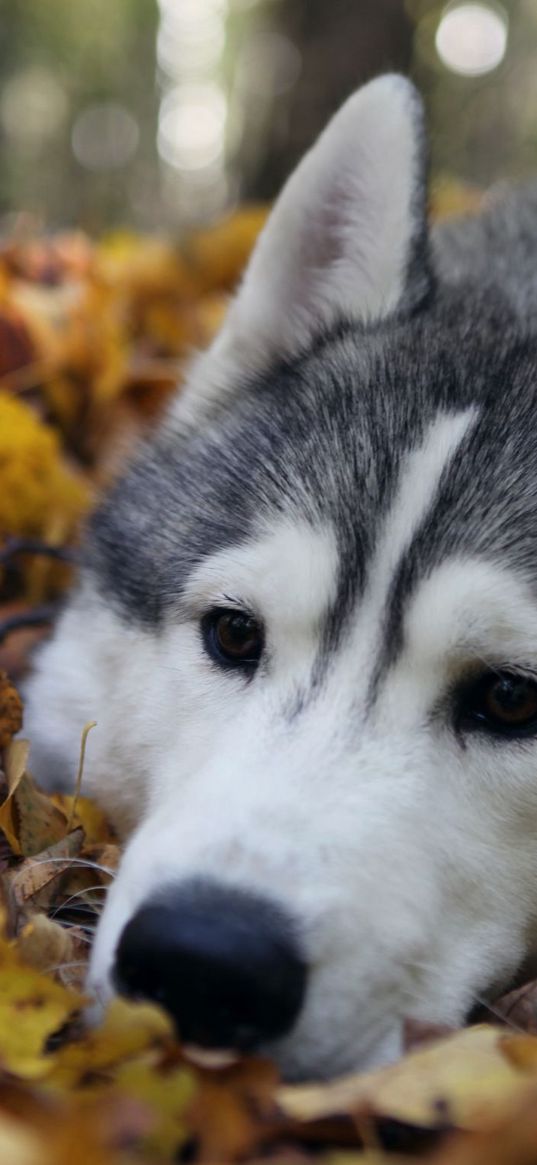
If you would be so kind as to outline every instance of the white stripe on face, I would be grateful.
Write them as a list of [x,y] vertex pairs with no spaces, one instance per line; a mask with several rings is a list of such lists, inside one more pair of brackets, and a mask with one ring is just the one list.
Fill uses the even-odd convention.
[[461,413],[451,414],[440,413],[426,432],[422,444],[409,451],[403,461],[394,499],[381,527],[376,547],[369,568],[365,591],[349,646],[354,654],[358,648],[364,657],[373,661],[378,653],[375,649],[382,641],[382,622],[394,577],[402,556],[409,547],[433,502],[443,472],[454,456],[464,438],[477,420],[478,412],[474,407]]

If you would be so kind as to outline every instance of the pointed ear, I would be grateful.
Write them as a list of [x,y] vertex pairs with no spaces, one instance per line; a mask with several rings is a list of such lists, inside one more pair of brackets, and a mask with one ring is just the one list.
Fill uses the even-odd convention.
[[261,234],[217,345],[221,352],[239,346],[243,357],[256,366],[272,358],[291,356],[306,348],[315,336],[341,321],[375,322],[395,312],[411,312],[428,291],[430,280],[426,239],[426,149],[421,99],[411,84],[399,75],[386,75],[364,86],[343,105],[287,182]]
[[236,297],[212,346],[193,363],[184,389],[171,410],[184,423],[196,425],[211,405],[233,396],[246,376],[267,370],[273,363],[305,352],[313,340],[341,322],[375,323],[393,314],[403,316],[415,310],[431,290],[426,211],[426,144],[422,103],[412,84],[400,75],[385,75],[364,86],[343,105],[285,185],[258,239]]

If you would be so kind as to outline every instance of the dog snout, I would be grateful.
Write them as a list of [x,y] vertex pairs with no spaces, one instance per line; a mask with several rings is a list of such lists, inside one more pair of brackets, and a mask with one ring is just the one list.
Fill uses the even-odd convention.
[[299,1013],[305,992],[307,970],[295,937],[292,921],[270,900],[206,882],[185,884],[167,895],[145,902],[124,928],[117,947],[113,977],[116,988],[121,994],[160,1003],[171,1015],[183,1042],[208,1047],[248,1051],[288,1033]]

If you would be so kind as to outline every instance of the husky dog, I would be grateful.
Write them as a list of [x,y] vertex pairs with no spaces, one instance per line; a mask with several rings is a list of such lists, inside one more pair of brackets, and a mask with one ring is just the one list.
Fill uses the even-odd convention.
[[98,721],[88,749],[86,790],[98,797],[128,843],[98,928],[89,981],[101,1001],[115,990],[161,1002],[171,1013],[185,1042],[272,1054],[286,1078],[323,1077],[396,1058],[405,1017],[458,1024],[477,999],[506,984],[537,948],[537,192],[527,190],[489,207],[479,218],[427,231],[423,114],[418,94],[402,77],[386,75],[350,97],[288,181],[262,233],[223,328],[209,352],[198,358],[158,434],[145,445],[92,520],[81,579],[51,643],[41,652],[28,693],[27,720],[37,776],[51,785],[74,773],[83,722]]

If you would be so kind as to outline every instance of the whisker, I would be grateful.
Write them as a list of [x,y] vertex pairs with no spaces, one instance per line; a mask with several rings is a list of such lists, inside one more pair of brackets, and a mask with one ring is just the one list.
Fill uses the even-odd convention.
[[85,960],[79,960],[66,963],[61,963],[47,967],[46,969],[46,973],[51,974],[66,970],[77,968],[86,968],[87,964]]
[[[88,859],[65,857],[51,857],[49,858],[29,858],[25,860],[32,863],[32,867],[37,867],[44,864],[61,863],[70,866],[76,866],[94,869],[107,875],[113,880],[116,876],[116,871],[108,867],[92,861]],[[12,882],[27,871],[22,868],[14,872]]]
[[[85,888],[83,888],[73,894],[60,904],[49,916],[50,918],[54,919],[57,914],[68,907],[70,903],[74,901],[78,898],[81,898],[85,895],[99,890],[106,895],[107,888],[100,885],[96,885]],[[84,904],[88,907],[96,906],[100,906],[103,904],[94,902],[90,900]]]
[[[87,918],[88,913],[92,913],[95,917],[99,918],[101,913],[100,907],[100,903],[93,902],[93,903],[76,904],[69,906],[69,914],[81,914],[83,919]],[[82,926],[86,929],[96,930],[97,923],[70,921],[68,918],[64,920],[60,918],[59,921],[64,928],[71,926]],[[62,902],[56,909],[56,913],[61,913],[64,905]],[[46,916],[52,919],[52,914]]]
[[59,923],[65,931],[70,931],[75,928],[77,929],[76,941],[85,944],[89,947],[91,947],[93,943],[93,939],[96,929],[96,927],[92,929],[90,933],[86,933],[88,928],[77,923],[72,922],[67,924]]

